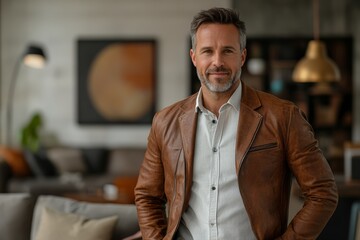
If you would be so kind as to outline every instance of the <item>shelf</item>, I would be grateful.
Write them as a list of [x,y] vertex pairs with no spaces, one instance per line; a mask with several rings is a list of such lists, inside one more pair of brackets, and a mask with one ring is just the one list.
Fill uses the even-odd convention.
[[264,71],[260,74],[253,74],[248,68],[246,64],[243,70],[242,79],[249,85],[256,88],[273,94],[277,96],[291,101],[298,105],[306,114],[310,123],[313,127],[316,137],[323,152],[334,172],[339,173],[343,173],[343,145],[345,141],[351,140],[352,124],[352,63],[353,41],[351,37],[346,36],[342,37],[330,37],[322,39],[327,47],[327,51],[330,58],[339,66],[341,74],[341,82],[326,86],[312,83],[307,84],[301,83],[296,83],[292,81],[292,74],[294,67],[299,60],[304,57],[309,39],[311,38],[249,38],[247,43],[248,59],[254,58],[261,59],[265,64]]

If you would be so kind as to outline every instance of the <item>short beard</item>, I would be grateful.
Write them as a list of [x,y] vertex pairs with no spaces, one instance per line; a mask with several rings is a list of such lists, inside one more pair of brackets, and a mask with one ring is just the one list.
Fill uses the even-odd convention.
[[223,85],[219,85],[213,84],[210,82],[206,76],[202,76],[197,70],[197,74],[200,81],[203,85],[205,85],[208,90],[215,93],[223,93],[229,91],[229,90],[238,80],[239,82],[242,70],[241,67],[232,78],[228,82]]

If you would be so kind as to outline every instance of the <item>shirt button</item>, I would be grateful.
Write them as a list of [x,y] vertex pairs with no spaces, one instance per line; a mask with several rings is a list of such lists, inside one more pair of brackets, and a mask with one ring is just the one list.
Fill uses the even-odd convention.
[[211,223],[212,228],[214,225],[215,227],[215,223]]
[[216,190],[216,187],[214,186],[211,187],[212,190]]
[[215,147],[213,147],[212,150],[213,152],[217,152],[218,149]]
[[212,121],[213,124],[216,124],[217,122],[214,118]]

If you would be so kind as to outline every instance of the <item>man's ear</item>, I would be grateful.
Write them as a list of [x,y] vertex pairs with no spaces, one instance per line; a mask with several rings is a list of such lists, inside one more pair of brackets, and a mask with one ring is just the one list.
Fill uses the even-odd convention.
[[244,48],[241,54],[241,68],[244,64],[246,59],[247,54],[247,50],[248,49]]
[[190,52],[190,56],[193,64],[196,68],[196,63],[195,58],[196,60],[195,53],[195,52],[191,47]]

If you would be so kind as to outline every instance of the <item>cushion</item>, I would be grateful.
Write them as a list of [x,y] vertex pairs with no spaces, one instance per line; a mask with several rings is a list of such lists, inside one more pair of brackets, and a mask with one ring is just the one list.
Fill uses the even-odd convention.
[[47,155],[50,161],[55,165],[57,170],[58,170],[59,174],[68,173],[68,172],[83,173],[86,171],[86,166],[83,159],[81,151],[82,150],[63,147],[58,147],[54,148],[51,148],[47,150]]
[[8,185],[10,184],[8,183],[10,178],[12,178],[12,172],[11,168],[7,162],[5,162],[0,156],[0,193],[7,193],[9,188]]
[[119,219],[116,224],[114,233],[112,239],[117,240],[131,235],[138,231],[139,229],[137,218],[136,208],[135,205],[117,204],[104,204],[90,203],[77,201],[62,197],[52,196],[43,196],[38,197],[34,210],[31,233],[31,240],[35,240],[35,235],[39,226],[40,219],[42,214],[42,209],[45,207],[54,209],[63,212],[76,214],[84,216],[86,218],[97,219],[116,215]]
[[82,154],[88,171],[87,172],[91,174],[97,174],[105,172],[107,164],[109,150],[102,148],[83,148],[82,150]]
[[18,177],[28,176],[30,174],[30,170],[28,165],[24,157],[22,152],[18,150],[3,146],[1,146],[0,149],[0,154],[1,158],[5,160],[9,165],[11,169],[13,174]]
[[139,170],[143,160],[145,153],[146,149],[144,148],[123,148],[121,149],[116,149],[112,150],[109,159],[107,170],[108,173],[113,175],[128,176],[135,176],[139,174]]
[[88,219],[83,216],[75,214],[69,213],[64,213],[50,208],[44,207],[42,213],[40,223],[38,230],[36,234],[36,240],[61,240],[65,239],[70,240],[110,240],[111,238],[114,227],[117,221],[117,217],[113,216],[99,219]]
[[33,209],[35,203],[35,199],[28,194],[22,193],[12,194],[0,194],[0,239],[5,239],[28,240],[29,238],[31,228],[31,224]]
[[57,170],[53,163],[43,154],[41,152],[37,153],[33,153],[27,150],[24,151],[25,158],[32,172],[35,177],[40,178],[50,177],[57,176]]

